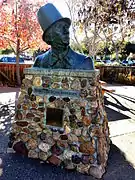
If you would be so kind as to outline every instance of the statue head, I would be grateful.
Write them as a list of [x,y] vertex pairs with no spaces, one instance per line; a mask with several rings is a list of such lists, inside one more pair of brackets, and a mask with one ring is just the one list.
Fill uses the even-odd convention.
[[66,46],[65,47],[69,45],[69,28],[71,24],[71,20],[68,18],[63,18],[62,16],[53,4],[49,3],[40,8],[37,15],[38,17],[38,21],[43,31],[43,35],[42,37],[45,42],[53,47],[55,47],[56,45],[57,48],[62,46]]
[[67,22],[63,21],[58,21],[49,28],[44,35],[44,38],[45,42],[53,47],[62,47],[60,46],[64,47],[65,45],[65,47],[69,45],[69,24]]

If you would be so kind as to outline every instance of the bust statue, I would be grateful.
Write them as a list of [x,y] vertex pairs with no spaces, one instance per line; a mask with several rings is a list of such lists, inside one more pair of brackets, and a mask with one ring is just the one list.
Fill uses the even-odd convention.
[[41,68],[62,69],[79,69],[90,70],[94,70],[94,65],[93,60],[89,57],[84,56],[86,55],[80,54],[72,50],[69,45],[69,29],[71,24],[71,20],[68,18],[63,18],[62,16],[53,4],[49,3],[40,8],[37,15],[38,19],[38,21],[43,31],[43,35],[42,38],[47,44],[51,45],[51,49],[48,50],[48,51],[41,55],[37,56],[37,57],[34,63],[33,67]]

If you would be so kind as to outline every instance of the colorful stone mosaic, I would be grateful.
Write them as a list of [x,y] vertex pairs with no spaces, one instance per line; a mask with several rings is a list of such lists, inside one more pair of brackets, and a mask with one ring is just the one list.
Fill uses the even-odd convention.
[[108,122],[104,107],[101,87],[99,83],[99,71],[59,70],[31,69],[25,69],[25,78],[23,82],[16,110],[15,120],[10,137],[9,147],[13,147],[15,151],[21,154],[26,155],[31,158],[38,158],[44,161],[46,161],[55,165],[61,165],[68,169],[75,169],[80,172],[86,174],[90,174],[100,179],[105,171],[106,163],[108,158],[109,146],[109,133]]

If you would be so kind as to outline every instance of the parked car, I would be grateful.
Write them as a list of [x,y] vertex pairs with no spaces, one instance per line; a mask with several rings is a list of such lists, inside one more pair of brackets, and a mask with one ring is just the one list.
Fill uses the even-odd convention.
[[96,59],[94,63],[96,67],[97,66],[101,66],[105,64],[104,63],[101,59]]
[[95,62],[99,63],[103,63],[104,65],[104,62],[100,59],[96,59]]
[[107,59],[102,61],[106,64],[111,64],[113,62],[109,59]]
[[135,66],[135,60],[131,59],[125,59],[127,60],[124,60],[120,63],[124,66]]
[[[6,57],[2,57],[0,60],[0,62],[3,62],[6,63],[4,62],[9,63],[16,63],[16,57],[12,57],[4,56]],[[19,58],[19,63],[24,63],[24,59],[23,58]]]

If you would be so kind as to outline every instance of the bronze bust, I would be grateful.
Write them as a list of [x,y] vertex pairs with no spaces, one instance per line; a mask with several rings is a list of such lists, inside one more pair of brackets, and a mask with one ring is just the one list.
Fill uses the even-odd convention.
[[38,20],[41,27],[43,31],[43,39],[47,44],[51,45],[51,49],[44,53],[44,54],[37,56],[37,57],[34,63],[33,67],[41,68],[62,69],[79,69],[90,70],[94,70],[94,65],[93,60],[89,57],[84,56],[86,55],[80,54],[72,50],[69,45],[69,29],[71,24],[71,20],[68,18],[63,18],[59,12],[54,6],[53,4],[49,3],[44,6],[41,7],[38,12]]

